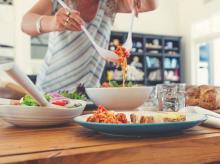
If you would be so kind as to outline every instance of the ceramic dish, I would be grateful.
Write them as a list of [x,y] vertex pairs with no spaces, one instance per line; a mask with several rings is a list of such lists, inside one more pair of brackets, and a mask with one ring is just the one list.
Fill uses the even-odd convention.
[[127,110],[127,111],[136,109],[138,107],[144,104],[144,102],[148,100],[150,94],[153,88],[151,87],[121,87],[117,88],[87,88],[86,91],[91,100],[97,105],[102,105],[106,107],[107,109],[112,110],[116,110],[118,111],[123,110]]
[[[87,118],[91,115],[86,115],[80,116],[75,118],[74,121],[78,123],[84,127],[95,131],[107,134],[121,136],[143,136],[153,134],[166,134],[174,132],[180,132],[186,129],[188,129],[198,125],[202,123],[206,120],[206,116],[198,114],[186,114],[186,121],[180,122],[173,122],[161,123],[141,124],[108,124],[104,123],[86,122]],[[127,115],[127,119],[129,116],[132,112],[122,112]]]
[[70,100],[75,103],[79,103],[82,105],[81,106],[73,108],[63,108],[43,107],[24,106],[2,105],[0,107],[0,116],[3,120],[16,126],[25,127],[42,127],[58,125],[64,124],[73,121],[73,118],[82,114],[86,105],[86,102],[79,100]]

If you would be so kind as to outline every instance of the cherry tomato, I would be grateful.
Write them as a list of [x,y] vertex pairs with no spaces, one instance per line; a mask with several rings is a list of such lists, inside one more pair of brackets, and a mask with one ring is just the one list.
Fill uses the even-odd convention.
[[69,103],[65,100],[58,100],[51,103],[55,105],[64,106],[68,104]]
[[109,88],[110,86],[110,84],[106,82],[105,81],[102,85],[103,88]]

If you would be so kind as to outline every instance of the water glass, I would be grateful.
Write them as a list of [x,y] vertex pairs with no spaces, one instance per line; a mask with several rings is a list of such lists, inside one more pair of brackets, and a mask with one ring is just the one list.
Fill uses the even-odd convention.
[[172,111],[176,112],[180,109],[184,107],[185,107],[185,84],[160,84],[156,86],[156,90],[158,101],[159,110],[162,111]]

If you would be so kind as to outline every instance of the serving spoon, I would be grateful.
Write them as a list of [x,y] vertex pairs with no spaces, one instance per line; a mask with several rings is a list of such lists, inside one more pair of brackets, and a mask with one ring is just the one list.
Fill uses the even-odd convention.
[[[83,31],[87,36],[97,51],[101,57],[108,61],[115,62],[117,62],[119,58],[114,52],[107,50],[103,48],[96,44],[96,43],[91,35],[85,27],[86,26],[81,25],[81,27]],[[73,12],[72,11],[62,0],[57,0],[57,1],[63,8],[69,12]]]
[[29,78],[25,75],[23,71],[21,71],[19,67],[18,67],[13,63],[8,63],[4,64],[1,64],[0,66],[0,70],[2,70],[4,71],[13,79],[25,89],[37,102],[40,106],[51,106],[55,107],[60,108],[60,107],[49,103],[44,96],[35,86]]

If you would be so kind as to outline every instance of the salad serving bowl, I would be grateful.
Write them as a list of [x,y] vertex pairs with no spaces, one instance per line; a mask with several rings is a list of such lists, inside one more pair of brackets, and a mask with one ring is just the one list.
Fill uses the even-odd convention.
[[73,121],[73,118],[81,115],[83,112],[86,105],[86,102],[81,100],[68,100],[72,103],[80,104],[80,106],[76,107],[69,108],[61,107],[58,108],[54,107],[48,107],[32,106],[12,105],[1,105],[0,108],[0,117],[7,122],[12,124],[16,126],[25,127],[44,127],[48,126],[61,125]]
[[121,87],[113,88],[115,87],[110,87],[108,88],[86,88],[86,92],[91,100],[97,105],[102,105],[106,107],[107,109],[112,110],[118,111],[123,110],[133,110],[140,106],[144,104],[145,101],[147,101],[152,91],[153,87]]

